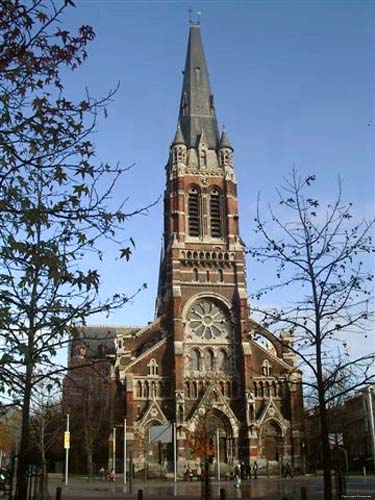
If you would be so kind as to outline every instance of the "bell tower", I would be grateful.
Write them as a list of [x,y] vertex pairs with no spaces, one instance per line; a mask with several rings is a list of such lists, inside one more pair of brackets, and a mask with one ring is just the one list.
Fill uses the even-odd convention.
[[160,271],[156,316],[166,315],[171,337],[174,366],[175,416],[178,423],[186,425],[207,393],[214,391],[216,399],[220,393],[223,401],[218,411],[231,436],[231,448],[228,453],[238,455],[237,444],[246,400],[246,372],[250,363],[245,360],[251,352],[248,348],[249,316],[244,250],[239,234],[237,192],[237,185],[233,162],[233,150],[226,131],[219,132],[214,103],[198,24],[191,24],[190,29],[177,128],[166,167],[166,187],[164,197],[164,243]]

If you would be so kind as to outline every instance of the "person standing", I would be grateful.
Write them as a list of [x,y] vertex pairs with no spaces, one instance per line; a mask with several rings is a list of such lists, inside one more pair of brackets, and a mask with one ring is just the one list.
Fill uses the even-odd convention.
[[247,463],[245,469],[245,473],[246,479],[250,479],[251,481],[251,468],[250,463]]
[[253,471],[254,479],[257,479],[257,475],[258,467],[257,461],[254,461],[253,467]]

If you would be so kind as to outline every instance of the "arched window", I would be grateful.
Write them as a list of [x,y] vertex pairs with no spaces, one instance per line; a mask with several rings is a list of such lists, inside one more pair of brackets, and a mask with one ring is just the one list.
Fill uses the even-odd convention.
[[200,355],[198,350],[194,349],[191,352],[191,362],[190,367],[191,365],[191,370],[196,370],[197,372],[200,368]]
[[271,366],[268,360],[267,359],[263,361],[262,366],[262,375],[265,376],[270,376],[271,374]]
[[227,371],[228,367],[228,358],[227,354],[225,350],[220,350],[217,357],[217,366],[218,370],[225,371]]
[[137,397],[142,397],[142,385],[141,381],[138,381],[136,387],[136,393]]
[[180,405],[178,409],[178,418],[179,422],[183,422],[184,420],[184,414],[182,405]]
[[192,188],[188,195],[188,230],[189,236],[199,237],[201,233],[201,217],[200,202],[200,198],[199,193],[197,188]]
[[258,387],[256,382],[254,382],[254,397],[258,397]]
[[199,279],[198,269],[194,268],[193,271],[193,281],[197,282]]
[[185,384],[185,387],[186,397],[189,398],[191,397],[190,384],[190,383],[188,380]]
[[210,282],[210,272],[208,269],[206,272],[206,276],[207,282]]
[[231,397],[232,393],[231,392],[231,383],[228,381],[227,380],[226,387],[226,395],[227,397]]
[[263,398],[264,396],[264,392],[263,383],[262,380],[259,384],[259,396]]
[[151,384],[151,391],[152,397],[156,397],[157,396],[156,385],[155,381],[154,380]]
[[143,397],[148,398],[149,398],[149,385],[147,381],[145,381],[144,386],[144,392]]
[[211,192],[210,199],[210,218],[211,236],[215,238],[220,238],[223,236],[222,225],[222,198],[219,190],[216,189]]
[[219,268],[218,273],[219,282],[224,282],[224,276],[223,271],[224,270],[220,269]]
[[270,396],[270,385],[268,381],[266,381],[265,384],[265,396],[268,397]]
[[214,357],[213,353],[210,349],[206,349],[204,353],[204,359],[205,371],[212,371],[214,368]]
[[149,375],[158,375],[158,364],[155,359],[151,359],[148,365],[149,371]]

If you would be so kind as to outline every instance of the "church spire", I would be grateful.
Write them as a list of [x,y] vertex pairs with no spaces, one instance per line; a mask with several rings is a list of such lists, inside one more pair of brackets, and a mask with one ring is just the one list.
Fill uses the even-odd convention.
[[185,66],[180,108],[179,115],[179,122],[181,126],[182,133],[186,141],[188,147],[197,147],[199,138],[203,130],[206,137],[208,147],[214,149],[218,146],[219,135],[213,99],[210,86],[208,73],[204,54],[200,31],[200,26],[197,24],[191,24],[190,29],[186,61]]

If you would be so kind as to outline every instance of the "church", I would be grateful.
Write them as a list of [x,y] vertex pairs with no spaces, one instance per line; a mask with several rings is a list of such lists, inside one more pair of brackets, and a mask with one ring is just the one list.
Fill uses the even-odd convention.
[[[178,468],[203,461],[202,453],[214,464],[218,456],[222,466],[232,467],[239,463],[252,464],[256,461],[260,471],[278,472],[282,465],[288,464],[303,472],[303,409],[302,376],[295,364],[295,356],[290,349],[293,337],[288,331],[276,336],[251,318],[246,279],[245,248],[240,236],[236,177],[233,150],[226,130],[219,132],[214,99],[211,89],[199,24],[191,23],[190,28],[177,126],[169,151],[169,158],[165,168],[164,219],[163,245],[156,302],[155,320],[139,328],[86,327],[82,329],[85,341],[76,340],[70,350],[70,365],[78,364],[86,357],[103,356],[103,350],[109,355],[107,375],[112,379],[111,426],[119,425],[126,417],[128,445],[136,470],[143,469],[146,460],[168,469],[171,454],[167,447],[149,443],[150,426],[176,423]],[[120,469],[121,459],[119,455],[116,460]]]

